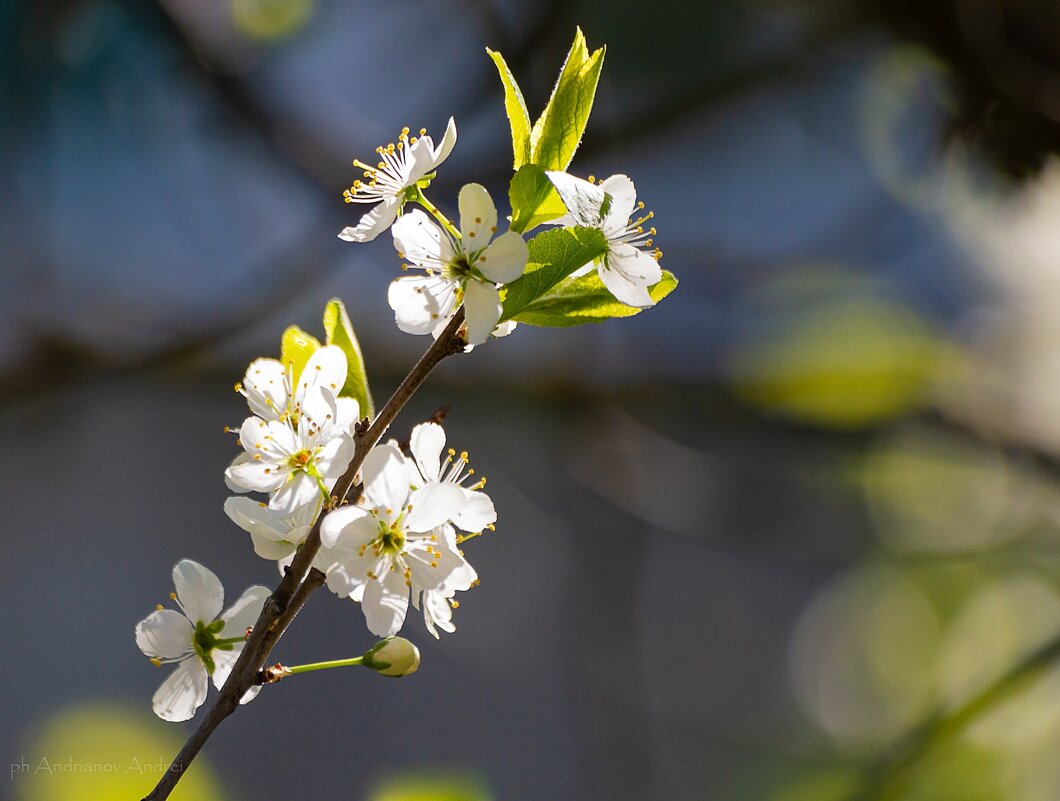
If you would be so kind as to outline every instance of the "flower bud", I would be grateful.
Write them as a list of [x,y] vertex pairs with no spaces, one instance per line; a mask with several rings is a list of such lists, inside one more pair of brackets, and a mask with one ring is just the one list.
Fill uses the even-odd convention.
[[407,639],[400,637],[392,637],[380,641],[363,655],[363,665],[372,669],[385,676],[394,677],[401,677],[416,672],[420,663],[420,656],[417,647]]

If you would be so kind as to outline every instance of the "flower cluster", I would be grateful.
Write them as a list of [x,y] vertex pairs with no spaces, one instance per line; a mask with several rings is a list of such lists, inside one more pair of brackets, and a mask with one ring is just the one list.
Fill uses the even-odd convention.
[[428,631],[437,638],[437,628],[450,632],[456,630],[452,620],[455,593],[470,589],[479,579],[457,545],[465,539],[493,526],[497,517],[492,501],[482,490],[484,478],[467,485],[474,475],[466,453],[445,452],[445,433],[437,423],[423,423],[413,430],[406,456],[394,442],[375,447],[367,457],[362,468],[364,491],[357,505],[343,507],[326,515],[321,528],[321,543],[334,560],[326,569],[328,587],[336,594],[360,602],[370,631],[380,637],[392,637],[402,628],[410,601],[415,608],[422,609]]

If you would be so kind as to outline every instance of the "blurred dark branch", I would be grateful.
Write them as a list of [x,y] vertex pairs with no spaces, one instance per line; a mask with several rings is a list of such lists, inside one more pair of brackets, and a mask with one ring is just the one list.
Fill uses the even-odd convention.
[[1029,685],[1060,659],[1060,636],[1057,636],[1011,668],[989,685],[955,708],[938,711],[900,740],[867,769],[857,790],[849,796],[849,801],[881,801],[902,795],[910,781],[909,773],[919,765],[934,749],[962,733],[987,713]]

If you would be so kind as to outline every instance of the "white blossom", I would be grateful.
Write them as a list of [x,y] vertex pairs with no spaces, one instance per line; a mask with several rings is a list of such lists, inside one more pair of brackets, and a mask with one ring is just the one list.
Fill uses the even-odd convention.
[[294,515],[298,509],[325,495],[347,468],[354,451],[351,429],[359,411],[356,400],[336,397],[346,379],[347,361],[340,348],[329,346],[316,351],[304,367],[296,388],[290,389],[290,374],[277,362],[260,359],[252,364],[242,388],[255,415],[245,419],[239,431],[239,440],[245,452],[225,471],[229,486],[243,490],[271,493],[269,508],[288,516]]
[[[424,271],[424,276],[404,276],[393,281],[387,294],[399,328],[406,333],[439,335],[461,304],[465,310],[468,344],[482,344],[497,327],[502,308],[498,286],[512,282],[523,274],[528,260],[528,248],[520,234],[509,231],[494,239],[497,228],[497,210],[486,189],[477,183],[463,186],[459,195],[460,237],[455,237],[417,209],[402,216],[393,226],[394,245],[401,257],[407,261],[403,268]],[[507,326],[497,333],[506,334],[511,329]]]
[[[547,171],[548,175],[568,210],[568,215],[555,222],[562,225],[576,225],[600,229],[607,241],[607,251],[594,261],[601,281],[618,300],[629,306],[644,308],[654,305],[647,288],[659,282],[663,276],[657,260],[663,255],[656,249],[652,250],[655,227],[644,229],[644,224],[655,216],[653,212],[639,214],[645,205],[637,200],[634,182],[624,175],[614,175],[596,184],[559,171]],[[582,270],[591,269],[591,265],[585,265]]]
[[[247,628],[255,623],[270,592],[268,588],[258,585],[252,586],[230,607],[222,613],[224,598],[223,586],[214,573],[194,561],[184,559],[173,568],[173,579],[176,590],[171,596],[182,611],[159,608],[136,626],[136,641],[141,651],[157,664],[176,663],[177,667],[153,696],[152,703],[155,713],[164,720],[176,722],[190,719],[206,697],[209,678],[218,689],[225,683],[244,645]],[[251,688],[240,701],[245,704],[257,694],[258,688]]]
[[290,513],[269,508],[268,504],[245,497],[230,497],[225,502],[224,509],[229,518],[251,535],[255,552],[262,558],[272,560],[285,560],[295,553],[296,549],[308,536],[322,507],[322,498],[318,497],[314,501],[299,507]]
[[408,190],[433,172],[448,156],[455,145],[457,134],[455,122],[451,117],[441,142],[436,148],[432,139],[422,128],[418,137],[410,137],[408,128],[402,129],[397,142],[376,149],[380,160],[374,167],[355,160],[354,165],[363,169],[365,181],[358,180],[343,194],[347,203],[378,204],[371,210],[364,214],[357,225],[345,228],[338,236],[342,239],[353,242],[370,242],[393,224],[406,200]]
[[370,631],[381,637],[392,637],[401,627],[406,616],[410,595],[427,590],[448,591],[448,581],[463,578],[468,566],[462,555],[437,530],[453,517],[466,502],[461,487],[445,482],[433,483],[411,492],[409,469],[401,452],[391,443],[375,447],[366,458],[362,468],[364,487],[362,506],[344,506],[328,514],[321,525],[321,543],[335,554],[336,561],[327,569],[327,584],[333,592],[360,602]]

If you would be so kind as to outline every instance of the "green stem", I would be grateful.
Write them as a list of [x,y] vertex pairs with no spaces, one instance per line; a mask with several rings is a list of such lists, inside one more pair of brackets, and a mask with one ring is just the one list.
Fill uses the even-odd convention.
[[213,644],[214,647],[237,644],[246,642],[246,635],[235,637],[215,640]]
[[359,656],[353,658],[327,661],[289,667],[285,669],[292,675],[296,674],[341,667],[355,666],[363,664],[363,656]]
[[458,230],[453,224],[424,194],[417,186],[415,200],[442,224],[455,239],[460,240],[461,236]]
[[937,747],[963,732],[990,710],[1010,698],[1038,678],[1060,658],[1060,635],[1016,664],[992,683],[953,709],[937,712],[905,736],[866,771],[857,789],[848,797],[848,801],[882,801],[896,796],[908,784],[910,771]]

